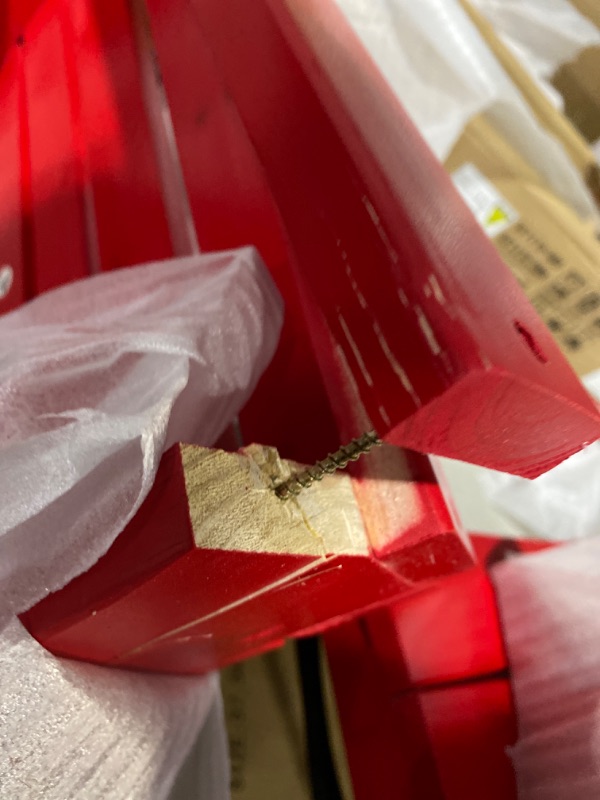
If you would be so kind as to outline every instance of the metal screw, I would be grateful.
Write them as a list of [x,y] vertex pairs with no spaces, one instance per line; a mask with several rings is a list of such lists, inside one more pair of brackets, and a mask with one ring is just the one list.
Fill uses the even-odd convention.
[[350,461],[355,461],[374,447],[382,444],[382,442],[374,431],[370,431],[357,438],[353,439],[349,444],[341,447],[336,451],[314,465],[304,470],[294,474],[284,482],[275,487],[275,492],[282,501],[298,495],[304,489],[309,487],[316,481],[321,481],[326,474],[331,474],[346,467]]

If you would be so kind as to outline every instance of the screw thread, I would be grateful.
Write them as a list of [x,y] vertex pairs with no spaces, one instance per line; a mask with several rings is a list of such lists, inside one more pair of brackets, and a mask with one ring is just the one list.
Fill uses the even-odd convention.
[[310,487],[314,482],[322,480],[327,474],[331,474],[346,467],[350,461],[355,461],[374,447],[383,444],[375,432],[370,431],[357,438],[353,439],[350,443],[341,447],[333,453],[328,454],[326,458],[317,462],[312,466],[294,474],[284,482],[275,487],[275,492],[280,499],[285,500],[298,495],[302,490]]

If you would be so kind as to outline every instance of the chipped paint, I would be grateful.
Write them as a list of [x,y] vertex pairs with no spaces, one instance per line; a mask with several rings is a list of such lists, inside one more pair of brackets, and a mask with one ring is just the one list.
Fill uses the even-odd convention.
[[379,343],[384,353],[394,372],[399,379],[403,387],[409,394],[417,407],[421,407],[422,403],[405,371],[400,365],[393,353],[378,323],[374,322],[373,328]]
[[359,290],[357,290],[356,293],[357,297],[362,308],[365,310],[368,308],[368,304],[365,298]]
[[368,306],[366,299],[362,293],[353,275],[350,265],[346,263],[345,270],[346,274],[350,282],[350,284],[362,308],[366,310]]
[[351,334],[346,322],[341,314],[338,314],[338,319],[339,321],[345,336],[354,354],[364,379],[370,388],[374,386],[372,378],[368,370],[357,345]]
[[362,195],[362,202],[375,226],[378,234],[385,247],[389,257],[396,265],[399,261],[399,257],[388,236],[372,203],[366,195]]
[[444,294],[441,288],[436,276],[434,274],[430,274],[429,279],[429,283],[433,291],[434,296],[437,301],[442,305],[446,305],[446,299]]
[[378,409],[382,419],[388,427],[391,427],[391,420],[386,410],[383,405],[379,405]]
[[343,375],[344,384],[344,388],[350,400],[350,407],[354,416],[354,420],[357,430],[372,430],[376,427],[370,417],[362,401],[360,394],[359,389],[349,365],[344,351],[340,345],[336,343],[335,348],[336,356]]
[[433,354],[437,355],[441,353],[442,349],[438,343],[433,330],[426,316],[420,306],[415,305],[414,309],[417,316],[419,325],[425,337],[429,347]]
[[398,288],[397,292],[400,300],[402,304],[405,308],[408,308],[410,304],[407,296],[404,291],[400,288]]

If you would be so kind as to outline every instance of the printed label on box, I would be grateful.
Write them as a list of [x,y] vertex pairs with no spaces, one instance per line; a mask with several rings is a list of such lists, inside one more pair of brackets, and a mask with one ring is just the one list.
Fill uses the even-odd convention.
[[466,163],[454,172],[451,176],[455,186],[485,232],[491,238],[497,236],[519,220],[519,215],[488,179],[472,164]]

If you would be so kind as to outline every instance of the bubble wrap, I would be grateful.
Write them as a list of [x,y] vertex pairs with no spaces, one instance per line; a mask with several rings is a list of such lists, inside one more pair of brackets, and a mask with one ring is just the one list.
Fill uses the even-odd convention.
[[520,556],[498,565],[493,572],[510,662],[518,720],[519,738],[511,753],[517,776],[518,796],[521,800],[598,800],[600,793],[600,539],[595,538],[557,547],[537,555]]
[[[0,701],[0,724],[2,732],[0,779],[0,797],[7,800],[21,800],[25,798],[100,800],[108,798],[163,798],[167,796],[179,769],[210,709],[215,696],[216,677],[192,678],[144,674],[109,669],[55,658],[41,648],[14,619],[3,632],[0,659],[2,694]],[[205,800],[218,800],[225,795],[213,794]]]
[[275,351],[282,319],[280,297],[254,249],[171,260],[101,275],[57,290],[0,319],[0,679],[0,798],[163,798],[195,738],[214,697],[214,680],[145,676],[62,661],[47,655],[13,617],[91,566],[106,551],[150,490],[162,452],[177,440],[211,445],[238,412]]

